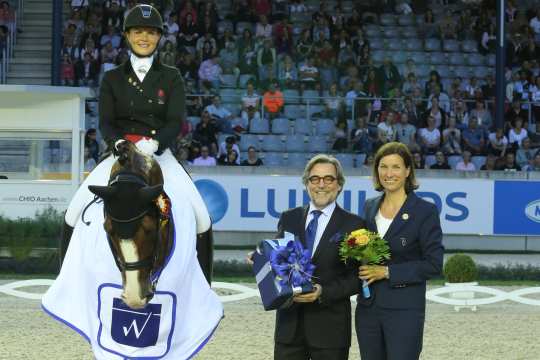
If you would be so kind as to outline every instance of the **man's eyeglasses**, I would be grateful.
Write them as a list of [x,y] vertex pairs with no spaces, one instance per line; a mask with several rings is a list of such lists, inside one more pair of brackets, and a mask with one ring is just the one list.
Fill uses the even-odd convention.
[[329,175],[322,177],[314,175],[314,176],[309,177],[308,179],[311,184],[316,185],[320,183],[321,179],[323,180],[324,184],[329,185],[327,184],[332,184],[335,180],[336,182],[336,177]]

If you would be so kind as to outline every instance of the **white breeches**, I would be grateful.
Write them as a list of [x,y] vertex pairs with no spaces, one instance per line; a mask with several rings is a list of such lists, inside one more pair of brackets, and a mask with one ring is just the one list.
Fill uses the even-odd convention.
[[[193,182],[181,165],[177,161],[168,148],[160,155],[154,155],[161,168],[163,174],[165,191],[167,191],[167,184],[174,184],[174,187],[182,189],[182,193],[192,206],[195,214],[198,234],[205,232],[211,227],[211,221],[206,206],[201,197]],[[88,190],[88,185],[107,185],[112,167],[117,158],[112,155],[105,159],[91,172],[78,189],[71,201],[65,215],[65,220],[68,225],[74,227],[80,217],[85,206],[94,198],[94,194]],[[183,199],[178,199],[168,193],[171,198],[172,205],[181,204]]]

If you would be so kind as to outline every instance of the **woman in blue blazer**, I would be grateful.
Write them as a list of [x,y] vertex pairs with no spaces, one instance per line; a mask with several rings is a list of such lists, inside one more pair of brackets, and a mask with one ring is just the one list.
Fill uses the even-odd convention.
[[362,360],[415,360],[419,358],[422,348],[425,308],[426,280],[438,276],[441,272],[443,261],[442,233],[437,206],[418,198],[413,191],[418,188],[415,177],[412,154],[404,144],[392,142],[384,145],[377,152],[374,159],[373,178],[375,189],[382,192],[381,196],[367,200],[364,210],[364,216],[368,229],[378,233],[389,243],[392,258],[384,265],[364,265],[359,268],[359,277],[370,284],[371,297],[367,299],[359,294],[355,317],[356,330]]

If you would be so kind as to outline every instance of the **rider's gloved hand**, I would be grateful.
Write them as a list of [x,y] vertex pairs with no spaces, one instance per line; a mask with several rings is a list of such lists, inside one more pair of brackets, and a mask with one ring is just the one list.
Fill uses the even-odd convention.
[[159,145],[158,141],[157,141],[153,139],[141,139],[135,144],[140,151],[147,155],[151,156],[156,152],[158,151]]

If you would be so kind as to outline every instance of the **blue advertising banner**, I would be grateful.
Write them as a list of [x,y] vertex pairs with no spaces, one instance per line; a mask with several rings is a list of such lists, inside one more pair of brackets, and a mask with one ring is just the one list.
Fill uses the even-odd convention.
[[494,206],[494,234],[523,235],[540,235],[540,182],[524,181],[495,181]]

